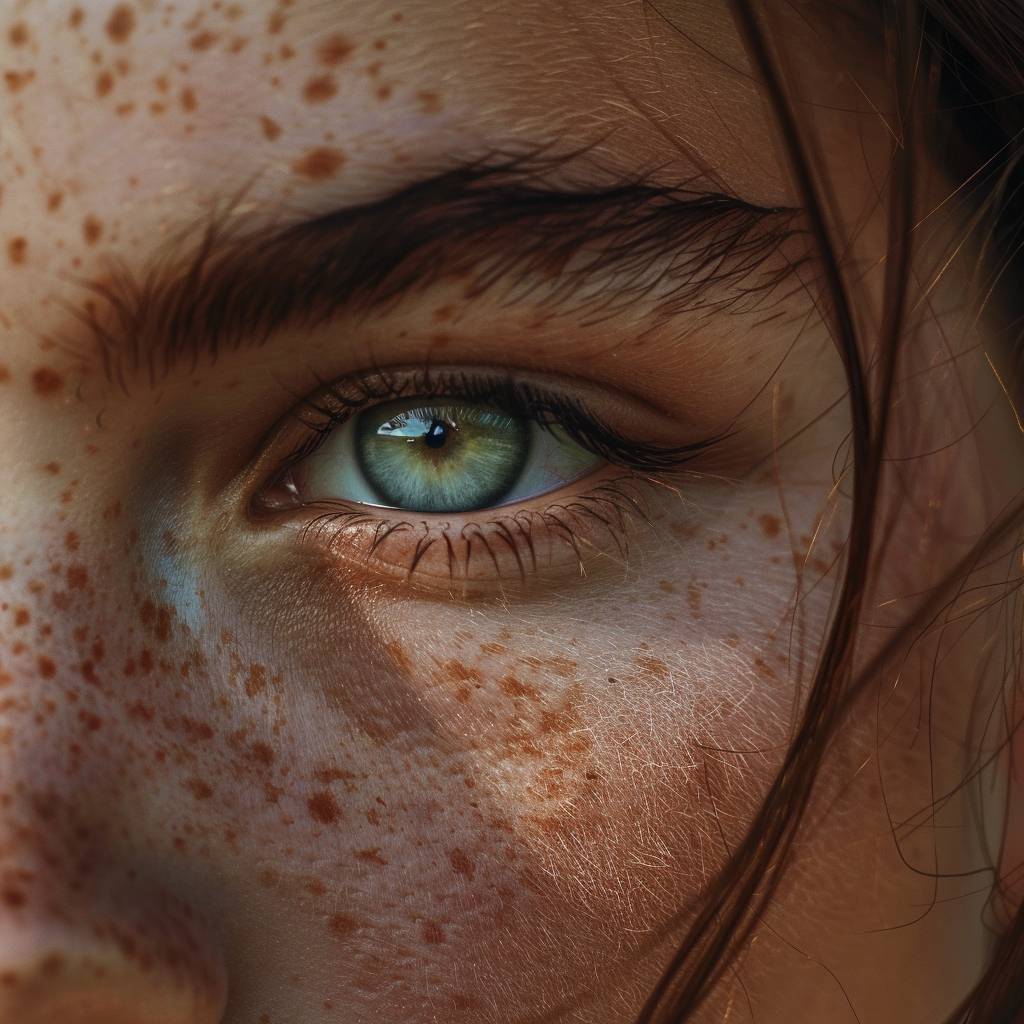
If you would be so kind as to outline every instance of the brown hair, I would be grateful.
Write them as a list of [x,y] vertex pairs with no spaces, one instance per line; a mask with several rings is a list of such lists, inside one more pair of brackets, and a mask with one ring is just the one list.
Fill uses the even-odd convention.
[[[894,153],[891,177],[884,309],[876,364],[867,372],[849,285],[829,225],[813,143],[787,97],[785,40],[773,37],[765,13],[750,0],[731,0],[734,14],[755,70],[777,116],[778,128],[817,248],[833,334],[845,365],[849,386],[854,495],[845,577],[814,681],[785,759],[747,834],[700,897],[699,905],[682,908],[674,921],[691,920],[690,927],[635,1023],[664,1024],[689,1020],[747,943],[777,889],[831,737],[865,689],[950,600],[950,595],[987,553],[1013,544],[1019,552],[1024,502],[1017,502],[991,523],[976,549],[950,575],[945,587],[935,589],[893,640],[854,672],[854,655],[864,599],[878,547],[877,499],[884,477],[883,455],[899,349],[904,338],[911,267],[915,188],[914,152],[925,144],[961,194],[971,197],[973,242],[984,258],[983,301],[999,307],[1009,370],[1004,384],[1012,401],[1020,396],[1024,382],[1024,273],[1024,8],[1015,0],[858,0],[858,17],[874,23],[885,42],[902,134]],[[987,970],[949,1020],[949,1024],[1019,1024],[1024,1013],[1024,907],[994,941]],[[1006,684],[1019,692],[1023,680],[1018,662]],[[1004,747],[1021,723],[1007,724]],[[1010,880],[996,878],[993,895]]]

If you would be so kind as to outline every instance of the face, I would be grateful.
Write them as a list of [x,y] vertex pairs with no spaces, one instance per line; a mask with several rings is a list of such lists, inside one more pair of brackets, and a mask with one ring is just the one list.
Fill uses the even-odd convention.
[[[852,494],[846,373],[818,309],[819,274],[771,121],[724,3],[685,0],[660,12],[614,3],[252,0],[243,4],[6,2],[0,46],[0,798],[0,1022],[126,1023],[247,1024],[350,1022],[632,1021],[686,929],[681,917],[742,837],[793,737],[844,571]],[[972,717],[1000,687],[1000,612],[986,609],[888,660],[829,749],[792,863],[767,924],[703,1009],[701,1021],[760,1020],[939,1019],[969,988],[983,961],[985,892],[969,872],[984,859],[964,775],[993,738]],[[892,481],[880,500],[888,550],[868,602],[860,649],[865,662],[970,548],[1021,479],[1017,427],[963,314],[959,264],[915,307],[918,329],[894,405]],[[861,282],[858,315],[870,326],[880,307],[886,209],[874,191],[890,151],[879,57],[866,42],[846,75],[818,32],[797,21],[785,29],[807,60],[794,87],[821,102],[820,138]],[[948,212],[929,241],[937,267],[956,225]],[[999,800],[984,807],[983,830],[996,837],[1005,825]],[[1002,793],[1005,763],[998,759],[979,779]],[[942,178],[922,167],[925,198],[944,195]]]

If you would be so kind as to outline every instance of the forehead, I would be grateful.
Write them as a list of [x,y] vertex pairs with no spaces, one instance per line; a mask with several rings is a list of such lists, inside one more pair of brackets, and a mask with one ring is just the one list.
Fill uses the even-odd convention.
[[711,168],[758,198],[778,187],[768,136],[725,6],[717,0],[690,0],[672,5],[677,28],[638,2],[551,3],[547,0],[446,0],[392,3],[375,0],[249,0],[243,3],[8,2],[0,31],[3,155],[0,173],[6,193],[18,191],[18,207],[30,212],[59,193],[103,221],[126,208],[145,218],[144,201],[168,216],[258,176],[257,194],[291,194],[329,182],[352,199],[413,175],[424,160],[520,145],[599,144],[610,154],[658,166],[675,161],[683,172]]

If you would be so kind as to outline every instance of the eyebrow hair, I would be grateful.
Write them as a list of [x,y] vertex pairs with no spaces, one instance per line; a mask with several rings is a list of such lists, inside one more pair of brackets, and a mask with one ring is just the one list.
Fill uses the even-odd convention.
[[465,280],[465,296],[472,299],[504,281],[517,301],[547,281],[546,307],[564,305],[600,272],[616,275],[599,294],[580,299],[578,307],[601,319],[621,312],[656,290],[668,289],[659,306],[667,316],[694,310],[719,310],[766,295],[799,264],[791,259],[765,273],[756,273],[785,240],[795,235],[794,208],[759,206],[721,192],[705,192],[689,183],[667,186],[642,175],[595,186],[551,181],[551,174],[566,158],[492,155],[452,166],[378,200],[284,222],[250,226],[238,212],[244,192],[182,232],[140,273],[113,257],[102,279],[74,279],[88,294],[82,305],[67,304],[71,313],[86,327],[107,377],[128,393],[130,380],[143,375],[152,387],[185,358],[195,367],[203,355],[214,362],[222,352],[265,343],[285,327],[315,328],[344,312],[366,311],[396,301],[446,278]]

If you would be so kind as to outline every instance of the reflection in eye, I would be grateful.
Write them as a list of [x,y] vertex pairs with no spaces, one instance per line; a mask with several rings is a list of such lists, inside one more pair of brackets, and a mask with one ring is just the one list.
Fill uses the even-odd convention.
[[337,499],[424,513],[458,513],[488,508],[542,495],[599,468],[605,461],[568,438],[556,423],[544,425],[480,402],[416,398],[377,404],[347,421],[304,463],[297,485],[305,500]]

